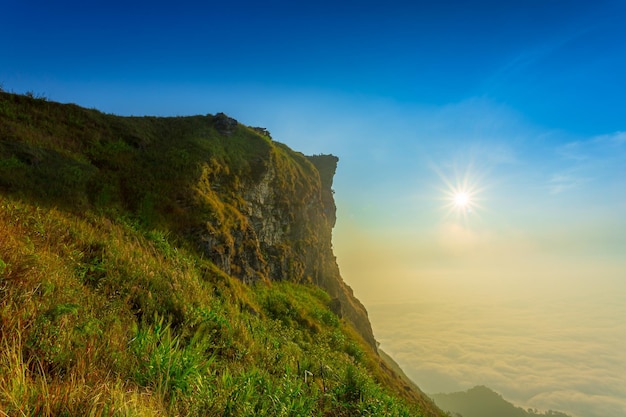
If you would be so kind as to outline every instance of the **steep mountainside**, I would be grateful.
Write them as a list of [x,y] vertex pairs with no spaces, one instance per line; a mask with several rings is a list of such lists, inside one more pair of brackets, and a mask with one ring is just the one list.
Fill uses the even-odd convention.
[[338,159],[330,154],[306,157],[271,139],[265,129],[245,127],[225,115],[165,118],[149,117],[120,117],[31,97],[0,93],[0,362],[0,411],[8,415],[321,415],[395,415],[440,416],[442,412],[380,359],[365,309],[342,280],[330,245],[335,218],[332,182]]

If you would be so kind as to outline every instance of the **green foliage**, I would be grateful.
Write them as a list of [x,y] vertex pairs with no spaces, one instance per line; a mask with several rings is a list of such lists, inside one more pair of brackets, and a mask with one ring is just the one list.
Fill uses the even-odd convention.
[[206,357],[206,341],[202,334],[195,335],[190,341],[182,344],[179,336],[174,335],[170,325],[164,322],[163,318],[155,317],[151,325],[143,324],[138,330],[130,342],[129,347],[136,361],[132,369],[134,373],[134,379],[138,385],[149,388],[156,392],[159,396],[171,401],[179,397],[189,396],[201,390],[203,384],[210,375],[210,366],[213,361],[213,357]]
[[7,158],[4,158],[0,160],[0,169],[3,170],[8,171],[12,171],[22,169],[26,166],[23,162],[14,155],[12,155]]
[[[243,126],[234,127],[229,136],[218,133],[211,116],[175,118],[120,118],[70,105],[61,106],[38,98],[0,93],[0,269],[0,410],[7,415],[68,416],[312,416],[373,415],[387,416],[440,416],[440,412],[428,403],[422,403],[381,367],[376,354],[350,325],[330,310],[330,295],[314,285],[267,281],[259,269],[256,283],[250,286],[226,274],[188,240],[199,230],[214,237],[217,254],[245,257],[258,250],[251,241],[245,203],[237,192],[269,170],[268,160],[278,169],[272,186],[280,190],[280,207],[287,212],[294,205],[305,205],[318,195],[319,179],[312,164],[303,156]],[[279,257],[301,245],[301,253],[319,243],[313,238],[301,239],[273,254]],[[294,264],[284,274],[302,267]]]
[[328,309],[329,296],[317,287],[286,282],[248,286],[222,274],[210,264],[173,242],[167,233],[155,230],[145,234],[123,222],[115,223],[96,214],[75,215],[53,209],[40,209],[18,200],[0,197],[0,227],[7,232],[0,236],[3,276],[0,306],[0,343],[6,347],[0,355],[1,370],[0,407],[12,413],[43,411],[40,415],[82,415],[84,409],[104,416],[112,410],[129,410],[127,415],[228,415],[232,416],[389,415],[433,415],[381,384],[369,362],[368,348],[347,325]]

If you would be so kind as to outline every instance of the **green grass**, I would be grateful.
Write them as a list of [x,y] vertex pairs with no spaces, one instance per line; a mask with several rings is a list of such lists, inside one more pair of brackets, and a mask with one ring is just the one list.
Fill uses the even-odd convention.
[[[69,105],[62,106],[42,99],[0,93],[0,416],[441,416],[441,412],[383,365],[379,356],[352,325],[331,311],[333,300],[326,292],[306,279],[307,269],[296,260],[315,256],[314,248],[330,238],[311,229],[322,228],[305,218],[313,212],[299,210],[319,195],[320,177],[308,159],[239,124],[230,137],[216,133],[209,115],[184,118],[121,118]],[[282,191],[277,203],[286,213],[299,213],[289,242],[274,251],[272,256],[294,259],[278,281],[270,279],[266,265],[259,261],[258,278],[247,284],[238,278],[236,264],[229,275],[199,249],[193,237],[199,226],[218,237],[215,247],[237,260],[239,256],[263,256],[251,237],[243,191],[270,168],[277,169],[275,185]]]
[[286,282],[248,286],[221,273],[209,263],[180,248],[171,246],[163,235],[154,232],[147,237],[123,223],[112,223],[96,214],[70,215],[56,209],[42,209],[13,198],[0,198],[0,250],[2,254],[1,301],[0,407],[6,415],[84,415],[84,409],[95,415],[404,415],[422,415],[418,407],[379,383],[367,358],[373,354],[352,328],[328,309],[330,297],[317,287]]

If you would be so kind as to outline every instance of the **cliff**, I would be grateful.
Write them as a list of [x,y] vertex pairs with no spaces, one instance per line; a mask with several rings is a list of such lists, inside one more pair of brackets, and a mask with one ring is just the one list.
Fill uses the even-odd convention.
[[331,246],[332,229],[336,219],[332,182],[338,159],[331,155],[305,156],[272,139],[264,129],[246,127],[224,114],[170,118],[113,116],[71,105],[63,105],[2,92],[0,99],[0,190],[34,199],[42,203],[59,205],[73,211],[100,210],[119,216],[128,216],[142,228],[165,231],[209,259],[225,273],[247,283],[285,281],[316,284],[331,294],[333,310],[351,322],[371,347],[376,346],[366,311],[341,277]]
[[224,114],[187,117],[121,117],[32,97],[0,93],[0,406],[0,414],[52,416],[114,415],[137,416],[358,416],[362,415],[442,417],[444,413],[378,354],[366,311],[341,278],[331,246],[331,232],[337,216],[331,187],[339,158],[329,155],[304,156],[271,139],[266,129],[246,127]]

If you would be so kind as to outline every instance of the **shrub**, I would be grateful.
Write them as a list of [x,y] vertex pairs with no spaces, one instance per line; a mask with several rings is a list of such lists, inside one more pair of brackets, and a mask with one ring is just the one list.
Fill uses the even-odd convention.
[[180,396],[187,396],[193,392],[199,391],[203,384],[204,380],[210,376],[210,366],[214,358],[206,356],[206,341],[202,335],[193,338],[186,344],[181,343],[181,339],[174,335],[170,325],[164,321],[164,317],[155,317],[154,324],[150,325],[143,324],[130,342],[130,348],[137,362],[133,368],[135,381],[141,386],[151,388],[161,397],[171,401]]

